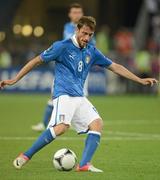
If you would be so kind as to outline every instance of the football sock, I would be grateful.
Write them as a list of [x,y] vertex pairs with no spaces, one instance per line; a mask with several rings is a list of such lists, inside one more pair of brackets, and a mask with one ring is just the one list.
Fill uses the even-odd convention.
[[31,147],[32,148],[30,148],[23,154],[26,155],[30,160],[32,156],[42,148],[46,145],[53,141],[56,137],[53,127],[52,128],[46,129],[39,137],[34,143]]
[[80,162],[80,167],[81,167],[87,164],[92,159],[93,155],[96,150],[98,145],[99,145],[100,141],[101,134],[100,133],[100,132],[93,131],[89,131],[88,134],[88,135],[85,142],[85,147],[83,153],[82,158]]
[[52,112],[53,108],[53,105],[49,104],[47,104],[44,115],[43,122],[45,127],[47,127],[50,119],[51,117]]

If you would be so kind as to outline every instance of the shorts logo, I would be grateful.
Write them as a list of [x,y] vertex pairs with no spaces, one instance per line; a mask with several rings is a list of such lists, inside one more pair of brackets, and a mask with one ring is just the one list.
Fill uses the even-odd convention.
[[60,122],[64,122],[65,120],[65,115],[64,114],[60,114],[59,116],[59,120]]

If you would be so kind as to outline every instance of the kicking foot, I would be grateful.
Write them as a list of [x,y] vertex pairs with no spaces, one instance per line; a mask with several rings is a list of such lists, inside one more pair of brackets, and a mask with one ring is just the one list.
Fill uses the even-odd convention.
[[103,172],[103,171],[93,166],[92,164],[88,163],[86,163],[88,164],[81,167],[78,165],[76,168],[77,173],[78,172],[83,171],[98,172]]
[[35,125],[33,125],[32,128],[31,126],[32,130],[39,132],[46,130],[45,129],[45,127],[43,123],[39,123]]
[[29,160],[29,158],[22,153],[13,161],[14,168],[15,167],[17,169],[21,169],[23,165],[24,166]]

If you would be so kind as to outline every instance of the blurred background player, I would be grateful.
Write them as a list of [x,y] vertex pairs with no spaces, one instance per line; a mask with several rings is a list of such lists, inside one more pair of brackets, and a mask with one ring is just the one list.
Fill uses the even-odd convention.
[[76,3],[74,3],[70,5],[69,9],[68,16],[70,20],[70,22],[67,22],[64,26],[63,35],[63,39],[69,39],[75,32],[76,26],[78,21],[83,15],[83,8],[80,4]]
[[[79,20],[83,15],[83,9],[82,5],[77,3],[74,3],[69,6],[68,16],[70,20],[70,22],[67,22],[64,26],[63,35],[63,39],[68,39],[72,37],[75,32],[76,27],[77,23]],[[49,99],[47,104],[45,110],[43,118],[43,121],[38,123],[38,124],[32,126],[32,130],[39,131],[43,131],[47,126],[51,116],[53,108],[53,104],[51,99]],[[88,77],[87,79],[84,86],[84,92],[85,96],[88,96]],[[95,44],[95,42],[93,38],[91,42],[91,43]]]

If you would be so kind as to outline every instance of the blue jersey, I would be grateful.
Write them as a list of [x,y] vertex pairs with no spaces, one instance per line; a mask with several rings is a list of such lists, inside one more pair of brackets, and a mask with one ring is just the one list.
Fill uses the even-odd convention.
[[[75,33],[76,28],[76,24],[73,23],[73,22],[69,22],[65,24],[64,27],[63,35],[63,39],[68,39],[72,37]],[[89,43],[93,45],[95,45],[96,44],[95,37],[92,37],[91,41]]]
[[66,40],[60,41],[55,42],[51,47],[40,54],[40,56],[43,62],[46,62],[55,61],[55,74],[54,89],[53,93],[55,98],[59,97],[60,95],[79,96],[84,96],[83,92],[83,88],[85,80],[90,69],[93,65],[98,65],[103,67],[107,67],[111,65],[112,61],[108,58],[103,55],[100,51],[95,48],[95,46],[89,44],[84,48],[80,48],[76,40],[75,35],[71,38]]

